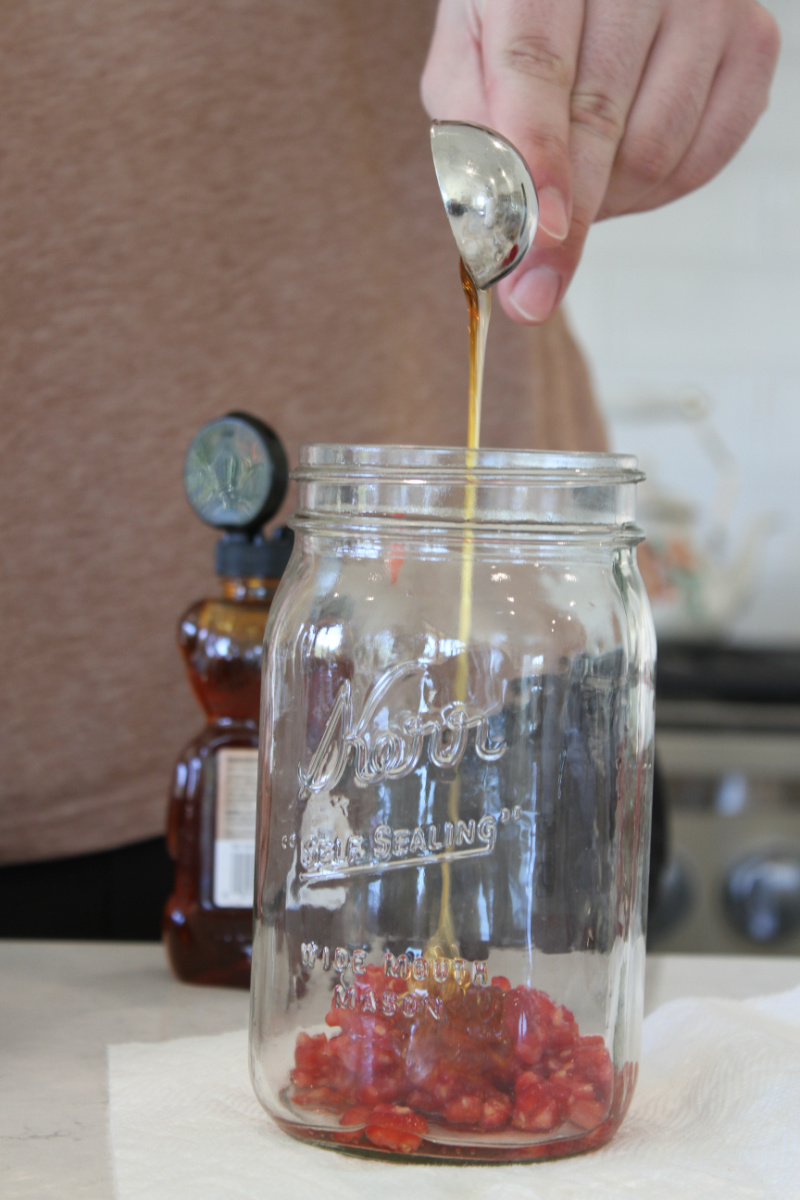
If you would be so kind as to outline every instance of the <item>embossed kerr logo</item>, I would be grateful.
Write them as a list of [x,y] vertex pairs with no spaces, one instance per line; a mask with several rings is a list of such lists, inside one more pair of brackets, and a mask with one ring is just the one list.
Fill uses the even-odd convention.
[[341,684],[321,739],[306,769],[298,768],[300,782],[307,792],[315,793],[337,787],[352,758],[354,782],[361,787],[387,780],[398,779],[413,772],[419,763],[427,744],[427,756],[433,766],[455,767],[464,756],[471,731],[475,730],[475,753],[486,762],[495,762],[506,752],[507,744],[502,738],[493,743],[490,739],[489,719],[501,708],[498,703],[482,711],[471,712],[466,704],[454,700],[440,708],[431,708],[422,713],[404,709],[392,714],[392,695],[417,677],[421,683],[428,665],[414,661],[397,665],[382,676],[368,692],[361,713],[354,712],[350,680]]

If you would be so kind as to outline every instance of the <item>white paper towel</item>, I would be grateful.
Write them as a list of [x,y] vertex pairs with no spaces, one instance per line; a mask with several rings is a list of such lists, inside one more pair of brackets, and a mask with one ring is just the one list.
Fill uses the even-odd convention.
[[687,999],[665,1005],[645,1020],[639,1083],[628,1117],[611,1143],[597,1151],[569,1159],[509,1166],[448,1166],[401,1164],[353,1158],[292,1140],[275,1127],[256,1101],[248,1076],[245,1031],[145,1045],[109,1046],[110,1124],[117,1200],[366,1200],[381,1200],[401,1189],[421,1200],[518,1200],[705,1200],[797,1200],[800,1195],[800,990],[750,1001]]

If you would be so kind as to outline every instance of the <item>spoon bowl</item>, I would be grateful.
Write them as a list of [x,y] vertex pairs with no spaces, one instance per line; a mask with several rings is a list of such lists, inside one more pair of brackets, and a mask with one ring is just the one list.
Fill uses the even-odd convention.
[[462,259],[476,287],[486,290],[514,269],[524,257],[534,238],[538,221],[538,201],[535,187],[525,161],[513,145],[497,133],[484,127],[462,122],[434,121],[431,126],[431,145],[435,171],[446,212]]

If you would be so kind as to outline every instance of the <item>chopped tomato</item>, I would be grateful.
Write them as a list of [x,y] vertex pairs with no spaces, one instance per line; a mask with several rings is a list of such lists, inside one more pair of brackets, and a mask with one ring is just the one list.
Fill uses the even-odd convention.
[[581,1036],[573,1014],[540,990],[511,985],[506,976],[494,976],[490,984],[481,986],[452,980],[416,982],[371,964],[357,976],[345,1008],[333,1003],[326,1019],[331,1034],[298,1034],[291,1078],[293,1102],[302,1108],[341,1114],[336,1140],[352,1145],[365,1138],[371,1145],[393,1153],[413,1154],[428,1134],[428,1120],[460,1129],[488,1133],[510,1127],[531,1135],[532,1144],[546,1143],[550,1133],[560,1129],[600,1141],[612,1111],[628,1103],[636,1071],[631,1063],[616,1073],[602,1036]]
[[320,1057],[324,1050],[327,1042],[325,1034],[310,1036],[302,1032],[298,1036],[295,1051],[295,1063],[299,1070],[313,1071],[318,1068]]
[[397,1153],[410,1154],[417,1150],[422,1142],[422,1138],[414,1134],[380,1126],[367,1126],[365,1130],[365,1136],[375,1146]]
[[370,1117],[370,1124],[421,1134],[427,1133],[428,1128],[427,1122],[424,1117],[413,1111],[410,1107],[399,1105],[379,1105],[374,1108]]
[[371,1116],[373,1110],[366,1106],[355,1106],[346,1110],[342,1115],[339,1122],[343,1126],[363,1126]]
[[445,1104],[443,1114],[446,1121],[452,1124],[475,1125],[481,1121],[484,1109],[484,1104],[480,1096],[470,1095],[461,1095]]
[[397,583],[405,555],[405,550],[403,545],[398,543],[392,543],[389,554],[386,559],[386,564],[389,575],[390,581],[394,586]]
[[339,1097],[333,1089],[325,1086],[314,1087],[302,1089],[295,1094],[294,1103],[306,1107],[325,1110],[326,1109],[339,1107],[338,1103]]
[[569,1118],[575,1125],[586,1130],[592,1129],[601,1123],[608,1114],[606,1106],[598,1100],[592,1099],[580,1099],[570,1108]]
[[481,1128],[488,1130],[503,1128],[508,1124],[511,1118],[513,1107],[510,1098],[499,1092],[486,1099],[480,1119],[478,1123]]
[[356,1095],[359,1102],[363,1104],[380,1105],[397,1099],[401,1096],[403,1088],[402,1079],[395,1076],[379,1076],[357,1088]]

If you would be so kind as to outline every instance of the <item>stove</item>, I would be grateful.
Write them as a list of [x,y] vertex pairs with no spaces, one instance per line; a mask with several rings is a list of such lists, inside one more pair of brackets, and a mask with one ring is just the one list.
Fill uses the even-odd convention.
[[656,761],[666,805],[667,855],[651,914],[649,948],[663,952],[800,954],[800,650],[659,643],[656,710]]

